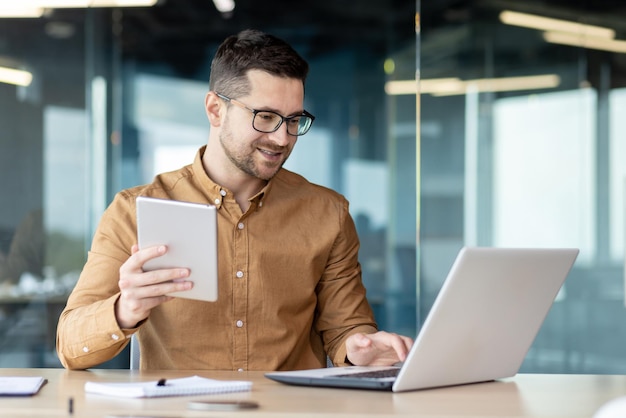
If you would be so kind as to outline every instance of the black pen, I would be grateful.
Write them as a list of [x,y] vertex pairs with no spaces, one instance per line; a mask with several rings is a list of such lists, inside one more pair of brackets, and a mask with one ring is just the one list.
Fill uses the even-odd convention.
[[68,400],[68,412],[70,416],[72,416],[74,411],[74,400],[71,396]]
[[162,378],[158,380],[157,385],[158,386],[166,386],[166,379],[164,378]]

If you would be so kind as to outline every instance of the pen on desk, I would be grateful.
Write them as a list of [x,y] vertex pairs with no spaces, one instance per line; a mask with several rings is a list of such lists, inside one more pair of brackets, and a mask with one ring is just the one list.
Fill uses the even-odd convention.
[[68,400],[68,412],[70,416],[73,415],[74,409],[74,400],[71,396]]
[[164,378],[160,379],[159,379],[157,383],[157,386],[166,386],[166,379]]

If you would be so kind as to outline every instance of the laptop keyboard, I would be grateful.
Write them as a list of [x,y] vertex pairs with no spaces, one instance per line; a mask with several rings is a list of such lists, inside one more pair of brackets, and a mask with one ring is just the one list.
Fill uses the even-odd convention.
[[343,374],[335,375],[332,377],[347,378],[360,378],[371,379],[390,378],[395,377],[399,374],[400,368],[391,368],[389,369],[382,369],[370,371]]

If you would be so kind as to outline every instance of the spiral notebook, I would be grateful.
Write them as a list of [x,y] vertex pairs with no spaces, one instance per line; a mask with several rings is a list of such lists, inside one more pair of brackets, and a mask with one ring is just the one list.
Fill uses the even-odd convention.
[[85,383],[85,393],[131,398],[178,396],[216,394],[235,392],[250,391],[253,383],[249,381],[230,381],[209,379],[198,376],[191,376],[193,377],[154,381],[113,383],[109,382],[95,382],[89,381]]

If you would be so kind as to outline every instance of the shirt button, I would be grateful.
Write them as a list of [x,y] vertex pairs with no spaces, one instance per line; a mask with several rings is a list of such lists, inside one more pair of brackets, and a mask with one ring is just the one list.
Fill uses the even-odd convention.
[[243,372],[245,370],[243,368],[239,368],[238,370],[239,372]]
[[239,228],[237,229],[241,229],[240,230],[244,228],[244,224],[243,223],[239,223],[237,227]]
[[244,324],[242,320],[238,320],[236,323],[236,325],[238,328],[242,328]]
[[226,191],[222,189],[223,190],[220,190],[221,197],[222,195],[223,197],[226,196],[227,192]]
[[214,201],[215,205],[219,205],[221,201],[221,200],[216,198]]
[[119,336],[117,334],[113,334],[112,333],[111,338],[116,341],[119,340]]
[[241,271],[237,271],[236,276],[238,278],[242,278],[244,275],[245,274]]
[[89,348],[86,346],[84,346],[82,350],[82,351],[86,353],[89,352]]

